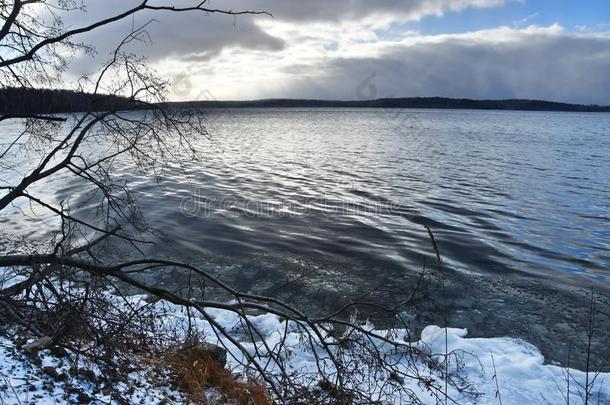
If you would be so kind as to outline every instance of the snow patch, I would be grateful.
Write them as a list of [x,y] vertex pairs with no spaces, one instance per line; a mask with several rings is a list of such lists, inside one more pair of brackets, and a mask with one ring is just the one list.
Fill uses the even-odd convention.
[[[522,340],[507,337],[493,338],[468,338],[466,329],[429,326],[422,331],[420,340],[410,344],[415,348],[430,354],[438,367],[420,361],[417,365],[419,375],[439,380],[438,366],[444,367],[445,353],[451,353],[447,367],[450,373],[468,381],[471,388],[466,393],[449,384],[448,395],[458,404],[487,405],[498,405],[497,384],[503,405],[516,404],[541,405],[566,403],[568,379],[570,387],[570,404],[584,404],[584,388],[587,373],[544,363],[544,357],[536,347]],[[90,381],[70,377],[70,386],[76,390],[67,391],[65,383],[59,383],[43,371],[43,367],[53,367],[61,374],[69,375],[69,365],[62,359],[54,356],[48,351],[41,352],[41,364],[35,364],[9,337],[0,337],[0,404],[14,404],[35,402],[41,404],[75,403],[79,394],[106,403],[114,403],[114,399]],[[292,323],[271,314],[252,315],[248,318],[261,334],[261,340],[256,342],[249,341],[239,316],[233,312],[219,309],[209,309],[206,314],[241,343],[251,355],[264,355],[268,348],[274,349],[282,341],[285,346],[283,354],[287,369],[300,378],[316,378],[320,358],[332,367],[327,356],[320,345],[312,347],[305,341],[303,333]],[[180,394],[167,387],[160,387],[152,382],[144,371],[130,374],[128,380],[118,383],[121,393],[129,398],[131,403],[157,403],[163,399],[172,398],[180,403]],[[189,320],[201,332],[208,342],[225,346],[228,351],[227,366],[236,372],[243,371],[244,355],[228,338],[216,334],[210,322],[199,314]],[[161,301],[155,304],[161,315],[159,322],[168,328],[185,327],[189,322],[185,308]],[[610,404],[610,373],[589,373],[589,381],[593,381],[590,403]],[[397,352],[395,347],[379,339],[371,342],[385,356],[396,360],[400,369],[409,370],[408,356]],[[436,400],[418,379],[405,379],[403,385],[414,392],[426,404],[435,404]],[[398,343],[406,343],[407,330],[375,330],[373,324],[367,323],[363,327]],[[385,403],[404,403],[406,398],[388,398],[384,392],[376,392],[377,398]],[[146,296],[139,295],[128,298],[130,305],[146,305]],[[10,283],[20,279],[0,268],[0,279]],[[95,365],[79,360],[77,366],[97,372]],[[362,377],[363,386],[370,382],[373,377],[365,372]],[[280,371],[271,363],[267,370],[272,373]],[[122,302],[117,296],[117,305]],[[473,390],[481,395],[472,395]]]

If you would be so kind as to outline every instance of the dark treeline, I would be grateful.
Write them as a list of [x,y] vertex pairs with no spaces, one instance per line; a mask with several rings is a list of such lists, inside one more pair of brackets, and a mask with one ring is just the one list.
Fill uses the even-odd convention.
[[73,112],[95,111],[124,110],[143,108],[142,106],[129,101],[124,98],[112,95],[95,95],[86,93],[67,90],[35,89],[12,87],[0,88],[0,114],[21,116],[27,114],[47,114]]
[[[457,99],[437,97],[414,97],[412,98],[390,98],[356,101],[287,99],[269,99],[246,101],[202,101],[170,102],[165,105],[177,108],[195,108],[199,109],[214,108],[357,108],[407,108],[501,110],[547,111],[598,112],[610,112],[610,106],[581,105],[535,100],[512,99],[506,100],[485,100]],[[95,95],[67,90],[31,89],[10,87],[0,89],[0,115],[46,114],[72,112],[119,110],[128,110],[150,108],[150,105],[135,103],[114,95]]]
[[610,106],[581,105],[535,100],[512,99],[506,100],[483,100],[457,99],[438,97],[413,97],[411,98],[387,98],[370,100],[354,101],[326,100],[280,99],[268,99],[248,101],[196,101],[169,103],[173,106],[191,108],[258,108],[264,107],[271,108],[313,108],[317,107],[354,108],[403,108],[426,109],[463,109],[498,110],[545,111],[599,112],[610,112]]

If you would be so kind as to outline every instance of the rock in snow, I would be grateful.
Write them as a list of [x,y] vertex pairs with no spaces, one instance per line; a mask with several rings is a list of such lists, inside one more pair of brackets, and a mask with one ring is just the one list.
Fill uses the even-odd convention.
[[29,354],[34,354],[42,350],[50,348],[53,344],[53,339],[47,336],[44,336],[30,343],[23,346],[24,351]]

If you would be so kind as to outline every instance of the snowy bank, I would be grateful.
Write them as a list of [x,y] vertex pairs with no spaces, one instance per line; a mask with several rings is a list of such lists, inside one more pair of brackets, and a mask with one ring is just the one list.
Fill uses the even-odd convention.
[[[428,326],[421,334],[421,340],[412,344],[416,347],[437,355],[442,366],[445,351],[445,337],[448,344],[447,351],[457,354],[449,362],[449,367],[455,369],[459,360],[459,376],[471,384],[468,392],[461,392],[450,384],[448,390],[449,397],[460,404],[498,404],[496,378],[502,404],[566,404],[567,379],[569,374],[571,388],[570,404],[584,403],[582,387],[585,383],[585,373],[552,365],[545,365],[543,357],[537,348],[521,340],[509,338],[467,338],[467,330],[450,328],[446,331],[436,326]],[[56,369],[59,375],[69,375],[68,364],[47,350],[41,353],[41,362],[37,365],[17,347],[14,341],[2,336],[0,340],[0,402],[5,404],[34,403],[74,403],[85,397],[108,403],[112,400],[94,384],[77,376],[69,378],[70,388],[66,393],[67,382],[59,383],[48,374],[49,367]],[[290,352],[286,357],[288,368],[303,376],[316,373],[316,360],[311,350],[302,341],[299,333],[293,332],[283,335],[286,325],[276,315],[262,314],[250,319],[264,332],[267,344],[272,347],[281,339],[285,338]],[[180,395],[168,387],[160,387],[149,381],[144,367],[142,372],[130,374],[130,380],[121,382],[124,391],[134,403],[157,403],[163,399],[181,402]],[[589,375],[595,379],[591,403],[610,404],[610,374]],[[225,328],[240,337],[240,323],[235,314],[220,310],[211,310],[210,315]],[[433,404],[437,402],[419,381],[406,379],[403,384],[407,386],[425,403]],[[223,343],[229,350],[229,366],[238,371],[243,354],[229,341],[209,338],[212,343]],[[164,320],[173,325],[186,319],[181,308],[175,307],[173,315]],[[377,332],[382,335],[396,337],[397,341],[407,333],[403,330]],[[420,375],[436,376],[438,372],[421,363]],[[211,332],[209,322],[196,318],[197,326],[204,332]],[[405,398],[392,398],[393,403],[409,403]],[[243,342],[254,354],[254,343]],[[381,342],[380,350],[392,350]]]
[[[565,404],[569,395],[569,404],[584,404],[584,388],[588,377],[591,404],[610,404],[610,373],[586,373],[543,363],[545,359],[536,347],[522,340],[505,337],[493,338],[468,338],[466,329],[426,327],[417,341],[409,341],[410,332],[404,329],[376,330],[370,322],[360,322],[361,327],[379,338],[363,338],[363,346],[372,346],[383,360],[394,365],[401,375],[414,378],[395,378],[384,370],[375,369],[365,358],[367,352],[352,347],[332,346],[336,356],[341,356],[352,376],[347,383],[348,388],[366,388],[372,399],[395,404],[412,403],[412,397],[396,396],[397,392],[408,392],[426,404],[436,404],[446,393],[454,404]],[[273,314],[247,315],[248,322],[261,334],[254,341],[249,337],[243,319],[234,311],[211,308],[204,315],[191,311],[190,318],[184,307],[161,301],[151,304],[145,295],[118,297],[107,292],[107,296],[118,308],[124,305],[134,308],[151,307],[161,330],[176,331],[194,329],[208,342],[227,348],[227,367],[237,374],[244,375],[257,371],[252,368],[244,369],[248,362],[247,355],[257,358],[271,375],[279,375],[281,367],[267,356],[269,350],[279,349],[282,366],[291,378],[307,386],[316,385],[320,379],[320,367],[326,370],[327,375],[333,375],[333,363],[319,341],[313,341],[292,321],[287,321]],[[35,355],[26,355],[19,339],[11,335],[8,325],[0,331],[0,404],[18,404],[29,403],[46,404],[87,402],[91,400],[107,403],[115,402],[108,389],[95,382],[103,372],[97,364],[72,353],[46,349]],[[112,388],[133,403],[185,402],[184,396],[170,387],[169,378],[161,379],[148,364],[141,363],[121,381],[114,381]],[[22,279],[0,271],[0,287],[14,284]],[[451,379],[446,388],[442,371],[446,368]],[[227,332],[228,337],[218,333],[218,326]],[[392,386],[400,386],[402,391],[391,390]],[[417,356],[420,352],[429,356]],[[324,337],[330,340],[341,338]]]

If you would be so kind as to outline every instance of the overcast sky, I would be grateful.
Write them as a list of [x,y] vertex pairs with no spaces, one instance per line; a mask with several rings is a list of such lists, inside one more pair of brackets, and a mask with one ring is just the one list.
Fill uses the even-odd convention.
[[[335,99],[363,99],[385,97],[438,96],[478,98],[535,98],[569,102],[610,104],[610,0],[270,0],[216,0],[211,6],[235,10],[253,9],[270,11],[274,16],[242,16],[237,18],[197,13],[179,14],[140,14],[134,21],[128,20],[90,35],[86,39],[98,47],[98,57],[104,57],[133,24],[141,24],[154,17],[157,21],[149,28],[153,43],[138,49],[161,74],[174,82],[170,97],[175,100],[200,99],[316,98]],[[131,0],[87,0],[87,14],[92,18],[126,9],[135,2]],[[80,73],[92,70],[95,62],[85,58],[74,61],[73,68]],[[69,25],[81,25],[86,21],[80,15],[77,20],[67,20]]]

